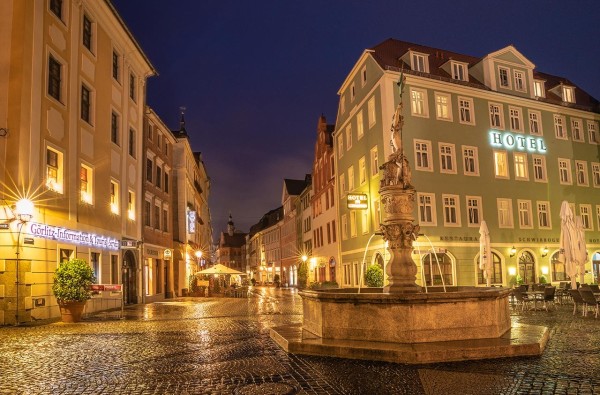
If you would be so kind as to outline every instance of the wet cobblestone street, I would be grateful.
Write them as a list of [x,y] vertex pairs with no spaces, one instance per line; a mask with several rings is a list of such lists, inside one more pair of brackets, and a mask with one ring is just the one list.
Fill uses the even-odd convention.
[[255,288],[248,298],[181,298],[153,304],[125,308],[125,319],[118,319],[118,312],[88,317],[80,324],[49,323],[0,328],[0,394],[600,394],[600,318],[572,316],[572,305],[557,306],[557,310],[515,312],[511,310],[513,322],[548,326],[552,335],[542,357],[515,358],[415,366],[376,362],[293,355],[282,352],[269,337],[269,327],[302,321],[301,299],[293,289]]

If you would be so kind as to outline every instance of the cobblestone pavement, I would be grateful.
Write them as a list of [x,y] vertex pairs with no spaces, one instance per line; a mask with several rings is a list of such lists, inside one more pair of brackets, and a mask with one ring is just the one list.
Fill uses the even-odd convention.
[[302,321],[301,299],[293,289],[256,288],[248,298],[184,298],[125,308],[125,319],[120,320],[117,313],[95,315],[78,324],[48,323],[0,328],[0,394],[412,394],[600,394],[600,319],[572,315],[572,305],[559,306],[555,311],[512,312],[514,322],[549,326],[552,336],[542,357],[515,358],[415,366],[388,363],[293,355],[282,352],[269,337],[269,327]]

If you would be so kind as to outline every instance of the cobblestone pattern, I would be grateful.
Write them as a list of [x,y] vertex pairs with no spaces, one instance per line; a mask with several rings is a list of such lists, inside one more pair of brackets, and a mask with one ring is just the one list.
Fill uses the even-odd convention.
[[246,299],[211,298],[183,299],[126,308],[126,318],[119,321],[117,313],[95,315],[78,324],[47,323],[20,327],[0,327],[0,394],[330,394],[600,394],[600,319],[571,315],[571,305],[560,306],[554,311],[513,312],[513,321],[551,327],[551,338],[542,357],[503,359],[417,366],[286,354],[269,339],[269,327],[302,321],[302,301],[292,289],[258,288]]

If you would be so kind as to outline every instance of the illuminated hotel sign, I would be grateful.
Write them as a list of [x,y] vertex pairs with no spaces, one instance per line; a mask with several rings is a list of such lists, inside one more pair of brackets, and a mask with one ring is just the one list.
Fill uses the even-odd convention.
[[192,234],[195,233],[196,227],[196,211],[188,210],[187,213],[188,229],[188,233]]
[[65,228],[37,223],[29,223],[29,232],[33,237],[54,240],[61,242],[82,245],[103,249],[114,250],[119,250],[120,246],[120,241],[111,237],[101,236],[91,233],[73,230]]
[[350,209],[367,209],[368,207],[368,198],[366,194],[348,194],[347,197],[347,208]]
[[493,130],[489,132],[490,144],[494,147],[499,147],[507,149],[541,153],[544,154],[548,152],[544,142],[543,138],[510,133],[508,132],[501,132]]

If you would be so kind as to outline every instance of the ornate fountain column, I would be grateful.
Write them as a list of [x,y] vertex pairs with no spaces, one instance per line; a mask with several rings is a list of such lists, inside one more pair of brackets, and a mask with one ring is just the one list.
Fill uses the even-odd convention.
[[402,94],[404,83],[404,77],[402,74],[398,83],[400,99],[393,118],[391,130],[391,142],[393,149],[387,160],[379,169],[384,171],[380,184],[380,200],[383,206],[383,218],[381,228],[384,238],[388,243],[388,249],[391,257],[386,268],[389,283],[384,288],[385,293],[407,293],[420,292],[421,288],[415,283],[417,270],[416,265],[412,258],[412,244],[419,232],[419,225],[414,225],[413,211],[415,203],[416,190],[411,184],[411,171],[409,163],[403,151],[402,136],[403,117],[402,112]]

